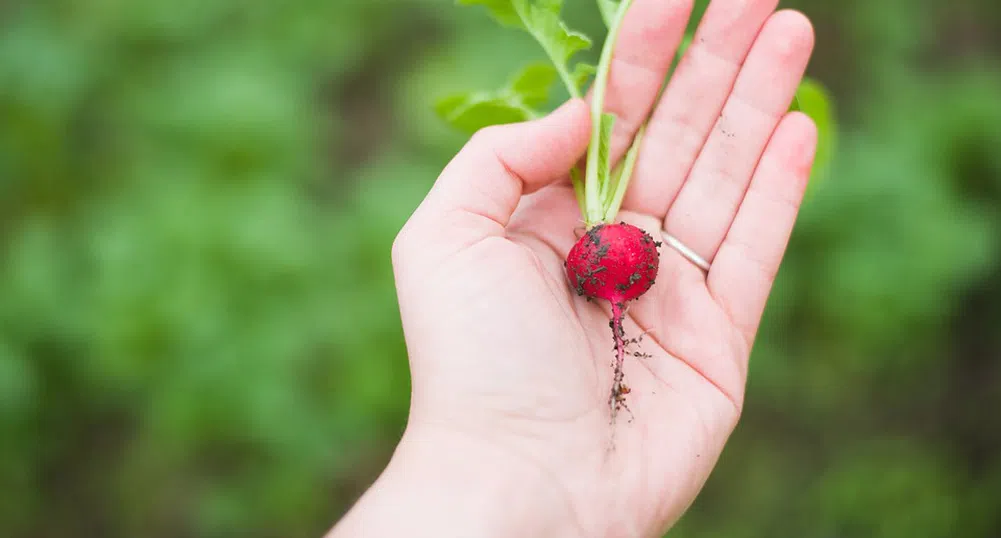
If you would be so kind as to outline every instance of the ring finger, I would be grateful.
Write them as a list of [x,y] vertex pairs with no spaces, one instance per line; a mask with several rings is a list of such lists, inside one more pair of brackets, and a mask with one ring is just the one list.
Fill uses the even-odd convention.
[[778,0],[713,0],[699,23],[692,43],[681,59],[650,119],[631,183],[623,203],[625,209],[663,219],[708,137],[750,49],[767,18],[774,12]]

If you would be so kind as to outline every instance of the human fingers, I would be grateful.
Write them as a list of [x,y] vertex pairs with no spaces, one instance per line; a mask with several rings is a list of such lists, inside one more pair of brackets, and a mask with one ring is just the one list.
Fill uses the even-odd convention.
[[762,26],[775,9],[779,0],[714,0],[710,4],[697,29],[691,45],[682,57],[650,119],[623,207],[636,212],[655,216],[662,219],[689,172],[720,114],[737,76]]
[[810,117],[798,112],[786,114],[773,135],[757,168],[745,197],[708,274],[708,287],[712,295],[749,342],[753,341],[797,216],[811,170],[817,145],[817,129]]
[[786,10],[777,12],[769,18],[754,44],[737,78],[733,89],[707,141],[668,212],[664,222],[664,229],[708,262],[712,261],[736,214],[750,182],[756,166],[772,134],[791,104],[809,60],[814,40],[812,27],[808,19],[799,12]]

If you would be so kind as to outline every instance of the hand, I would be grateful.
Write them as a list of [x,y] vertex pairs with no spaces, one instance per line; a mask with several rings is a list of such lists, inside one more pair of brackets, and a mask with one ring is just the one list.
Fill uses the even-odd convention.
[[816,144],[815,126],[804,114],[786,113],[810,56],[814,38],[808,19],[793,11],[774,12],[777,0],[714,0],[660,101],[654,103],[691,11],[689,0],[636,0],[625,22],[610,75],[606,108],[618,115],[613,153],[620,158],[640,125],[653,111],[621,218],[658,236],[663,228],[712,264],[708,274],[666,245],[661,248],[661,268],[655,287],[629,307],[626,337],[644,337],[638,348],[647,358],[629,357],[624,367],[629,411],[612,425],[608,405],[613,356],[609,306],[587,302],[568,288],[561,263],[580,232],[580,213],[566,174],[586,151],[591,119],[585,102],[572,100],[545,119],[484,129],[454,158],[398,237],[393,252],[402,317],[410,355],[413,389],[410,422],[387,472],[333,532],[356,536],[383,536],[405,529],[410,536],[660,536],[689,506],[707,478],[741,413],[749,353],[804,192]]

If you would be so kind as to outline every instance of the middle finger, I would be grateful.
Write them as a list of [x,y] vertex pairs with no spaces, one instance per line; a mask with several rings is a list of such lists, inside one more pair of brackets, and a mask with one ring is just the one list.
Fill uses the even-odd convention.
[[632,179],[622,208],[662,219],[688,174],[711,131],[730,93],[739,71],[765,21],[775,10],[779,0],[714,0],[709,6],[698,27],[691,45],[683,56],[649,122]]
[[692,9],[692,0],[635,0],[626,14],[612,56],[603,106],[603,111],[617,115],[611,142],[611,156],[614,163],[626,152],[638,130],[647,117],[659,94],[675,53],[683,37],[685,28]]

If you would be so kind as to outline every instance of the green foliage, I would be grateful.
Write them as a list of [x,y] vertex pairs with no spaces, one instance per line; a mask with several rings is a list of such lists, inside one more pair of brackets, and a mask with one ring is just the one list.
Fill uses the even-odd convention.
[[[0,536],[319,537],[383,468],[403,427],[410,394],[388,251],[395,234],[465,137],[446,128],[428,105],[437,97],[481,86],[541,114],[554,103],[548,51],[471,10],[447,9],[432,0],[257,2],[226,0],[67,3],[13,0],[0,7]],[[1001,481],[1001,369],[1001,243],[1001,76],[983,36],[996,35],[998,7],[985,1],[954,10],[914,10],[897,0],[843,4],[798,0],[819,30],[814,80],[825,80],[838,103],[837,146],[804,208],[754,352],[744,419],[703,493],[670,537],[996,537]],[[584,1],[566,3],[565,16],[595,36],[602,26],[599,9]],[[801,89],[799,103],[820,124],[824,108]],[[526,63],[547,64],[514,78]],[[591,56],[565,70],[588,70]]]
[[581,64],[571,69],[570,62],[575,55],[590,48],[592,44],[591,39],[583,34],[570,30],[560,17],[564,0],[458,0],[459,4],[474,5],[484,5],[495,19],[502,24],[522,29],[531,34],[544,50],[567,87],[567,91],[573,96],[579,96],[583,85],[593,68]]
[[818,133],[818,141],[811,181],[811,185],[815,185],[826,176],[836,147],[837,126],[833,111],[833,105],[832,100],[827,90],[815,80],[806,77],[797,91],[791,110],[800,111],[811,117],[817,127]]
[[436,106],[436,112],[453,126],[463,131],[471,134],[487,126],[524,121],[538,117],[540,113],[534,108],[548,101],[550,88],[556,82],[557,72],[551,65],[544,63],[535,63],[527,66],[504,88],[496,92],[481,92],[458,94],[439,100]]

